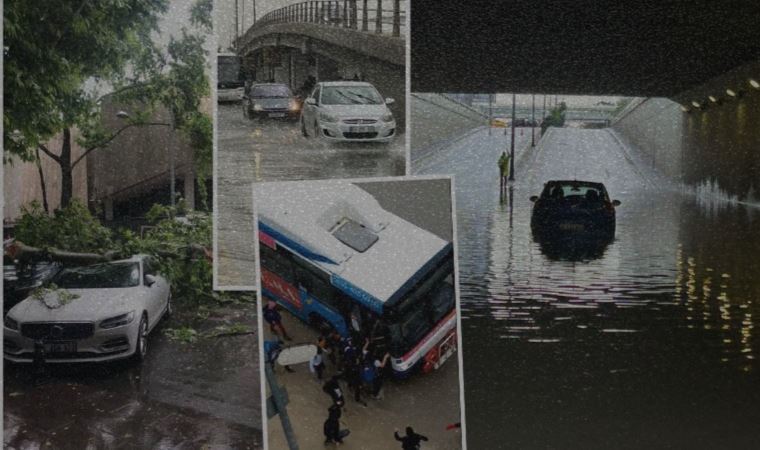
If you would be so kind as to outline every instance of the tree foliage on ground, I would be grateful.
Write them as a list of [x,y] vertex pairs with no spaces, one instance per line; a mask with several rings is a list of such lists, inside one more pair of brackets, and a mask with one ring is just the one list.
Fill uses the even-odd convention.
[[[171,111],[174,128],[189,138],[193,148],[199,177],[207,177],[211,172],[211,120],[200,111],[200,101],[209,94],[206,53],[203,47],[205,36],[210,30],[211,0],[197,0],[191,10],[191,21],[202,33],[194,35],[184,28],[179,38],[172,37],[164,50],[152,41],[158,30],[159,17],[167,11],[169,0],[112,0],[99,2],[56,0],[41,2],[7,0],[4,6],[4,141],[6,160],[13,155],[29,162],[40,151],[55,161],[61,168],[61,208],[71,201],[73,188],[72,170],[83,158],[72,159],[72,129],[80,130],[78,142],[85,155],[106,145],[127,128],[150,125],[150,117],[159,107]],[[110,130],[103,127],[101,101],[96,86],[112,87],[114,100],[133,104],[139,108],[120,129]],[[45,143],[58,134],[62,137],[61,151],[51,151]]]
[[211,244],[211,218],[208,214],[183,211],[183,202],[174,208],[155,204],[148,216],[151,227],[141,236],[129,230],[121,230],[114,232],[100,224],[80,202],[73,200],[69,206],[56,211],[53,215],[47,215],[38,204],[34,203],[25,208],[15,230],[15,238],[24,244],[39,248],[103,254],[114,251],[116,258],[127,258],[135,254],[148,254],[156,257],[161,272],[171,283],[174,297],[182,301],[197,304],[217,298],[212,288],[212,275],[211,262],[205,255]]
[[556,127],[563,127],[565,122],[565,113],[567,109],[567,106],[565,102],[560,102],[560,104],[550,110],[548,116],[542,121],[541,126],[541,134],[543,135],[548,128],[553,126]]
[[103,253],[114,249],[115,243],[112,238],[112,232],[100,223],[80,201],[74,199],[68,207],[57,210],[53,215],[46,214],[38,202],[33,202],[29,205],[22,208],[22,214],[15,229],[15,238],[27,245],[44,249],[53,248],[64,251],[79,252]]

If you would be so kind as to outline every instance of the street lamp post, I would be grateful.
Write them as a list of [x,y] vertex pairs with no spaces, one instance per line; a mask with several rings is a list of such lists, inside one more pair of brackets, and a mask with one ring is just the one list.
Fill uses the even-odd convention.
[[510,161],[509,180],[514,181],[515,152],[515,126],[516,104],[516,95],[517,94],[513,93],[512,98],[512,108],[511,129],[510,152]]
[[[171,123],[153,122],[146,123],[142,125],[161,126],[165,126],[170,129],[169,142],[169,153],[170,175],[170,203],[171,207],[175,207],[175,200],[176,196],[175,187],[175,154],[174,147],[175,141],[174,137],[175,133],[173,115]],[[129,119],[130,117],[128,112],[121,110],[116,113],[116,116],[121,119]]]
[[532,111],[531,132],[531,147],[535,147],[535,140],[534,136],[535,124],[535,94],[532,94]]

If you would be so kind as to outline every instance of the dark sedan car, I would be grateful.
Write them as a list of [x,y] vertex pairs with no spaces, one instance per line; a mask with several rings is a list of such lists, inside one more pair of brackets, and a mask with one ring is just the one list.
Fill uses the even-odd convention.
[[244,115],[249,118],[274,118],[299,119],[302,102],[294,95],[288,86],[284,84],[267,83],[265,84],[256,84],[252,85],[244,97],[243,105],[244,111]]
[[602,183],[572,180],[556,180],[545,183],[543,191],[540,196],[534,196],[530,198],[534,204],[531,220],[531,227],[534,234],[557,238],[578,235],[598,237],[614,237],[616,224],[615,207],[621,204],[618,200],[610,201],[607,191]]
[[38,262],[23,266],[18,266],[12,261],[4,261],[3,282],[3,307],[5,312],[27,297],[34,289],[47,283],[61,270],[62,266],[60,263],[52,262]]

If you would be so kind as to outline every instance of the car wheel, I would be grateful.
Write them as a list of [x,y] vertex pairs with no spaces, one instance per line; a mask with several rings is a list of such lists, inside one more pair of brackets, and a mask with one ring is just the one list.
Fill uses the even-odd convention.
[[148,325],[147,318],[145,314],[143,314],[139,325],[137,337],[136,342],[136,346],[133,358],[136,363],[140,363],[144,361],[146,357],[148,348],[147,340],[148,332]]
[[301,131],[303,136],[307,138],[309,137],[309,135],[303,117],[300,118],[301,127]]

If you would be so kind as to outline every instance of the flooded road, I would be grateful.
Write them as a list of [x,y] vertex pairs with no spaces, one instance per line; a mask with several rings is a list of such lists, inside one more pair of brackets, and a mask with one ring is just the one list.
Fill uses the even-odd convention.
[[[652,172],[608,130],[552,129],[536,148],[518,153],[515,186],[503,200],[499,197],[496,161],[507,140],[479,131],[420,163],[413,173],[454,173],[456,182],[463,331],[463,347],[468,447],[474,448],[756,448],[760,443],[760,381],[757,328],[760,317],[760,266],[756,256],[760,250],[760,210],[742,206],[732,206],[684,194]],[[539,195],[544,181],[570,178],[604,182],[612,198],[623,201],[617,209],[616,240],[589,252],[579,248],[551,250],[533,240],[530,229],[531,195]],[[530,132],[517,140],[517,149],[525,148]]]
[[[211,448],[254,449],[262,446],[257,338],[255,334],[199,339],[194,345],[171,341],[162,334],[164,329],[177,325],[172,319],[154,329],[149,339],[149,353],[146,361],[139,365],[123,362],[103,364],[48,365],[46,373],[37,375],[30,365],[4,365],[4,447],[10,449],[94,449],[117,448],[186,449]],[[198,327],[199,332],[222,324],[238,323],[256,329],[255,307],[252,303],[219,309],[204,320],[206,327]]]
[[241,104],[219,104],[217,111],[217,143],[216,166],[218,219],[216,223],[218,235],[217,285],[228,287],[255,287],[251,186],[253,182],[316,179],[397,176],[405,174],[404,134],[399,134],[391,144],[333,143],[302,136],[298,122],[279,120],[251,120],[244,117]]

